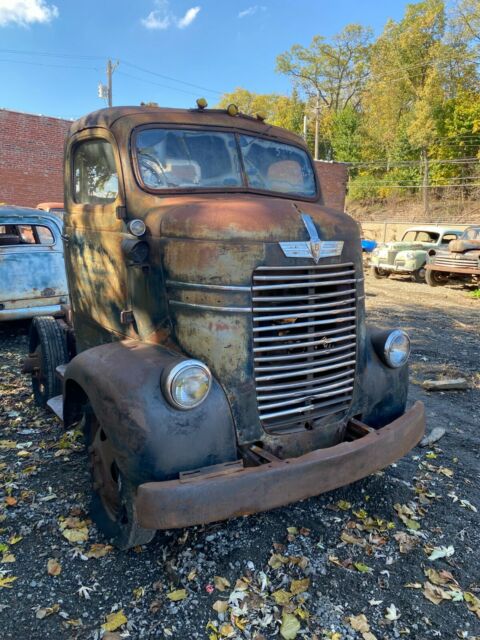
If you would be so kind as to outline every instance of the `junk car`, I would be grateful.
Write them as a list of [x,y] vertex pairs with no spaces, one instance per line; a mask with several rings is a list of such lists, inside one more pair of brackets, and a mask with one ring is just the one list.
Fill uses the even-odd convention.
[[68,298],[68,290],[63,255],[63,247],[61,235],[61,223],[55,215],[34,209],[0,205],[0,321],[7,320],[27,319],[41,315],[63,315]]
[[39,209],[53,213],[63,220],[64,212],[64,202],[44,202],[37,205],[37,209]]
[[389,277],[391,273],[409,274],[415,282],[424,283],[426,275],[426,265],[429,251],[448,246],[449,242],[460,237],[463,231],[448,228],[448,227],[419,226],[407,229],[400,241],[395,241],[382,244],[375,248],[372,253],[370,262],[372,275],[376,278],[384,278]]
[[463,233],[460,238],[449,243],[448,247],[439,249],[433,249],[429,251],[429,259],[426,269],[426,277],[427,283],[431,286],[437,286],[446,284],[451,279],[470,281],[476,283],[480,283],[480,226],[469,226]]
[[366,325],[359,225],[343,212],[346,178],[345,167],[329,163],[314,164],[303,139],[290,132],[242,114],[232,104],[225,110],[209,110],[200,99],[197,108],[187,110],[146,107],[122,107],[100,110],[73,123],[65,147],[65,253],[71,300],[71,323],[58,329],[55,319],[45,318],[37,339],[52,356],[45,377],[50,406],[69,429],[76,425],[83,429],[89,453],[92,483],[91,516],[109,539],[122,548],[150,541],[157,529],[181,528],[275,508],[352,482],[388,465],[411,449],[424,434],[424,408],[420,402],[407,409],[409,337],[400,329],[388,331]]

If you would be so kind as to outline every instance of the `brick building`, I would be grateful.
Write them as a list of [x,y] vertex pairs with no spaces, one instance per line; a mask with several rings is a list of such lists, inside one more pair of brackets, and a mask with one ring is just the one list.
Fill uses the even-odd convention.
[[63,161],[64,143],[71,121],[62,119],[0,109],[0,203],[35,207],[39,202],[52,201],[63,201]]

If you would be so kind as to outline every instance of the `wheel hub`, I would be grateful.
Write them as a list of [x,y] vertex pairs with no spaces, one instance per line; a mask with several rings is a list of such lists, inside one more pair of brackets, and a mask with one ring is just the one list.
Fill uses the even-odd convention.
[[104,507],[110,518],[115,521],[118,519],[121,507],[120,490],[120,477],[118,468],[116,464],[111,443],[101,426],[97,426],[93,442],[89,450],[91,460],[93,488],[99,495],[102,501]]

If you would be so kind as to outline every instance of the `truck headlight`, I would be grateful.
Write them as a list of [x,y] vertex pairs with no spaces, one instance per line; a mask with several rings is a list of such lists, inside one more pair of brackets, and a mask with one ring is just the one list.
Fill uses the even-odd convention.
[[178,409],[187,410],[198,406],[204,401],[210,390],[211,386],[212,376],[208,366],[197,360],[185,360],[171,367],[162,378],[162,386],[164,394],[170,404]]
[[385,342],[383,352],[384,358],[387,365],[393,368],[397,368],[403,366],[408,360],[410,353],[410,339],[407,333],[401,330],[393,330],[388,336]]

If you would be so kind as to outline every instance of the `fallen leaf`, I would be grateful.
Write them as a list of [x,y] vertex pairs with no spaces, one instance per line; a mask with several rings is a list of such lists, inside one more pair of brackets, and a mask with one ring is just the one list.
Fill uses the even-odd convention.
[[350,534],[346,531],[342,531],[341,536],[340,536],[342,541],[346,543],[361,546],[365,546],[366,542],[363,538]]
[[22,540],[23,538],[23,536],[17,535],[12,535],[8,541],[9,544],[12,545],[16,544]]
[[414,549],[419,543],[419,539],[403,531],[396,533],[393,536],[398,543],[399,547],[400,553],[407,553]]
[[17,580],[17,577],[11,576],[7,576],[3,577],[0,577],[0,588],[12,588],[12,583]]
[[436,605],[440,604],[441,600],[451,600],[450,594],[439,586],[433,584],[427,581],[424,585],[423,594],[429,601]]
[[228,601],[218,600],[213,604],[212,608],[218,613],[224,613],[228,610],[229,606],[229,605]]
[[351,503],[345,500],[339,500],[336,504],[337,507],[341,510],[346,511],[350,509],[352,505],[351,504]]
[[15,555],[11,553],[4,553],[1,561],[3,563],[12,563],[16,561]]
[[361,572],[362,573],[370,573],[374,570],[373,569],[364,563],[360,562],[354,562],[353,565],[357,571]]
[[454,475],[454,471],[451,469],[444,467],[440,467],[437,469],[437,473],[440,474],[441,474],[447,477],[451,477]]
[[5,499],[5,503],[9,506],[14,506],[17,504],[17,500],[15,497],[11,496],[7,496]]
[[282,621],[280,629],[280,634],[284,640],[294,640],[296,637],[301,627],[300,623],[296,617],[292,614],[283,612]]
[[15,449],[17,445],[17,443],[16,441],[8,440],[0,440],[0,449]]
[[400,618],[400,614],[397,610],[394,604],[391,604],[386,610],[385,618],[388,620],[393,621],[397,620]]
[[192,569],[189,573],[187,577],[188,581],[190,581],[194,580],[197,574],[197,570],[196,569]]
[[64,529],[61,534],[71,543],[82,543],[88,540],[88,528],[81,528],[79,529]]
[[431,553],[428,557],[429,560],[433,561],[435,560],[452,556],[454,553],[454,547],[450,545],[447,547],[443,546],[439,547],[434,547]]
[[105,631],[111,632],[115,631],[123,625],[128,622],[127,618],[124,613],[123,610],[119,610],[119,611],[111,613],[106,616],[106,622],[102,625],[102,629]]
[[292,580],[290,586],[290,592],[295,595],[302,593],[308,590],[310,583],[309,577],[304,579],[296,580]]
[[47,573],[51,576],[57,576],[61,573],[62,569],[61,564],[55,559],[52,558],[48,560],[47,565]]
[[287,605],[292,597],[292,593],[290,593],[282,589],[281,589],[272,593],[272,597],[273,597],[277,605],[279,605],[283,606]]
[[138,587],[132,590],[135,601],[137,601],[141,599],[145,594],[145,588],[143,587]]
[[230,587],[230,582],[225,578],[221,576],[214,576],[214,584],[216,589],[222,592],[226,590],[226,588]]
[[220,635],[224,637],[228,637],[235,633],[235,631],[232,625],[228,623],[223,623],[220,627],[219,629]]
[[369,624],[367,619],[364,614],[360,614],[356,616],[350,616],[348,619],[349,624],[354,630],[362,633],[369,631]]
[[167,598],[172,601],[174,602],[183,600],[183,599],[187,598],[187,593],[185,589],[179,589],[171,592],[167,594]]
[[468,609],[475,614],[480,618],[480,599],[470,592],[465,592],[463,595],[465,601],[466,601]]
[[95,558],[97,559],[103,557],[113,549],[113,546],[108,544],[93,543],[90,548],[84,555],[88,558]]
[[406,583],[404,586],[405,588],[420,589],[422,588],[422,584],[417,582],[413,582],[415,583]]
[[424,570],[425,575],[432,584],[439,585],[445,585],[451,583],[458,586],[458,583],[450,572],[444,570],[438,571],[433,568],[429,568]]
[[42,607],[38,608],[36,612],[36,618],[40,620],[53,614],[57,613],[60,609],[59,603],[55,604],[50,607],[45,607],[47,608]]
[[460,505],[461,507],[469,509],[474,512],[477,513],[477,508],[467,500],[465,499],[461,499],[460,501]]
[[283,556],[279,554],[272,554],[268,562],[268,564],[271,568],[276,569],[280,568],[283,564],[287,564],[289,560],[288,557]]

